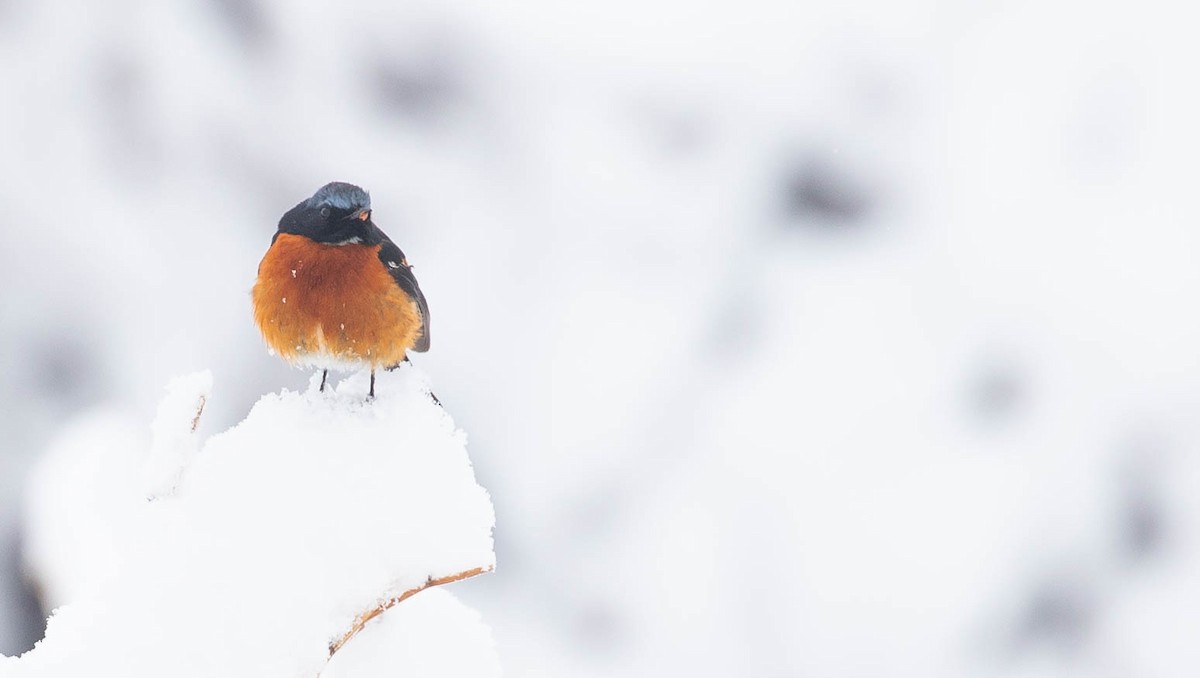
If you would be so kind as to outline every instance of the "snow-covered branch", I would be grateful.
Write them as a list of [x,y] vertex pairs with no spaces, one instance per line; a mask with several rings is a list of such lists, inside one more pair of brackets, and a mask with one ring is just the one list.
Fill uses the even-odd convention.
[[429,588],[459,581],[491,571],[491,567],[486,568],[479,567],[443,577],[430,577],[425,584],[406,591],[400,595],[384,601],[375,607],[357,616],[351,628],[339,638],[329,644],[329,653],[331,657],[356,635],[364,629],[366,624],[396,605],[416,594]]
[[[92,422],[85,435],[69,432],[36,476],[29,509],[30,569],[52,602],[65,603],[51,617],[46,639],[20,658],[0,659],[0,675],[29,676],[315,676],[370,635],[379,643],[396,641],[362,632],[369,622],[420,591],[492,570],[493,511],[487,494],[475,481],[462,433],[430,398],[425,378],[411,365],[380,375],[376,400],[366,401],[366,376],[352,376],[332,391],[265,395],[241,423],[199,444],[194,433],[196,419],[210,395],[211,379],[201,375],[174,381],[158,413],[150,454],[115,453],[103,427]],[[479,621],[448,596],[436,596],[408,613],[434,615],[463,633],[453,642],[460,669],[465,656],[475,675],[497,675],[494,652]],[[82,460],[126,480],[97,489],[95,474],[72,473]],[[428,661],[391,654],[387,671],[400,676],[413,660],[430,676]],[[344,665],[336,675],[352,675]]]

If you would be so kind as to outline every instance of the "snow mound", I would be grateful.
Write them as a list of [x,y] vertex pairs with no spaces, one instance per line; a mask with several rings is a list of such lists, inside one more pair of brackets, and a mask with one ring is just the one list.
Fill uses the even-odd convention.
[[[0,674],[18,676],[316,676],[324,669],[331,647],[367,612],[428,582],[493,567],[493,510],[487,492],[476,483],[461,431],[431,398],[426,378],[410,365],[378,376],[375,400],[366,400],[367,375],[355,375],[321,394],[313,381],[306,392],[263,396],[242,423],[197,445],[193,435],[196,411],[211,389],[211,379],[203,374],[174,382],[158,414],[150,453],[128,468],[127,502],[109,514],[107,562],[100,575],[86,567],[52,569],[61,579],[76,570],[90,573],[76,581],[57,581],[58,590],[71,592],[69,602],[52,615],[45,640],[20,658],[0,660]],[[406,624],[421,626],[420,609],[432,610],[431,628],[462,627],[461,638],[446,640],[468,662],[494,666],[495,650],[476,616],[447,613],[445,605],[411,604],[420,594],[379,617],[360,636],[369,638],[402,607]],[[47,471],[31,496],[32,515],[60,516],[73,514],[52,504],[73,501],[78,493],[61,491]],[[51,566],[57,558],[76,558],[88,549],[44,550],[70,540],[36,539],[44,547],[34,563]],[[105,448],[105,440],[72,440],[80,451]],[[32,534],[61,527],[61,522],[39,525],[31,521]],[[396,675],[411,673],[407,666],[376,667]],[[53,465],[63,469],[70,454],[61,450]],[[350,652],[362,639],[356,635],[341,652]]]

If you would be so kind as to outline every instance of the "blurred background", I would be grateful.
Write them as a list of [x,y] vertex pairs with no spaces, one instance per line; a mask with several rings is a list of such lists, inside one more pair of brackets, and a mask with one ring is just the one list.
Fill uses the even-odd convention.
[[164,384],[175,374],[211,367],[217,384],[202,429],[212,434],[238,421],[262,393],[305,386],[308,376],[269,357],[250,320],[249,289],[280,215],[329,180],[353,181],[371,190],[376,220],[408,254],[433,309],[433,350],[415,360],[470,439],[478,476],[496,501],[498,572],[454,587],[491,625],[510,676],[1192,676],[1200,669],[1200,210],[1195,199],[1200,44],[1183,2],[890,1],[697,3],[672,0],[513,3],[237,0],[2,0],[0,25],[0,653],[19,653],[41,636],[44,614],[22,560],[24,493],[38,458],[65,436],[120,429],[142,446]]

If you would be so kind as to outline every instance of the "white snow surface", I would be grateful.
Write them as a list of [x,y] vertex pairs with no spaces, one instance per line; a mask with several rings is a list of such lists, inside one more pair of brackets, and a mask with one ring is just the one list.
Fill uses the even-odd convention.
[[[325,667],[330,642],[349,630],[356,616],[430,579],[495,565],[492,544],[493,509],[487,492],[477,484],[465,447],[465,435],[430,397],[426,378],[411,365],[378,376],[375,400],[366,400],[367,375],[357,374],[320,394],[315,378],[307,391],[264,395],[241,424],[208,439],[181,470],[174,495],[148,496],[142,472],[155,457],[187,460],[194,402],[212,386],[210,377],[198,375],[174,382],[155,422],[153,457],[138,459],[112,442],[134,437],[108,435],[122,428],[103,416],[87,420],[67,433],[34,478],[29,504],[30,570],[41,577],[49,599],[65,603],[52,614],[45,639],[21,657],[0,659],[0,676],[315,676]],[[396,606],[368,626],[386,624],[351,640],[343,651],[374,641],[389,644],[397,630],[425,627],[451,635],[456,665],[490,667],[474,675],[498,675],[498,665],[488,629],[462,605],[442,598],[414,604],[427,590]],[[373,668],[396,675],[414,675],[405,658],[425,666],[433,646],[426,644],[425,654],[363,648],[356,651],[401,663]],[[91,484],[108,488],[111,496],[79,491]],[[337,676],[363,675],[351,661]],[[393,624],[389,617],[403,606],[403,619]],[[63,532],[74,525],[87,525],[76,534]],[[123,475],[123,483],[95,475]]]

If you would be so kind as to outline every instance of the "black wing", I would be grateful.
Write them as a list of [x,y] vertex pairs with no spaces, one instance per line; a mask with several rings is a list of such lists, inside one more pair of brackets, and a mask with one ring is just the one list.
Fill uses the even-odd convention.
[[382,246],[378,255],[381,261],[389,271],[396,282],[418,305],[422,324],[422,332],[412,350],[419,352],[426,352],[430,346],[430,316],[427,302],[409,265],[403,252],[380,230],[376,228],[382,241]]

